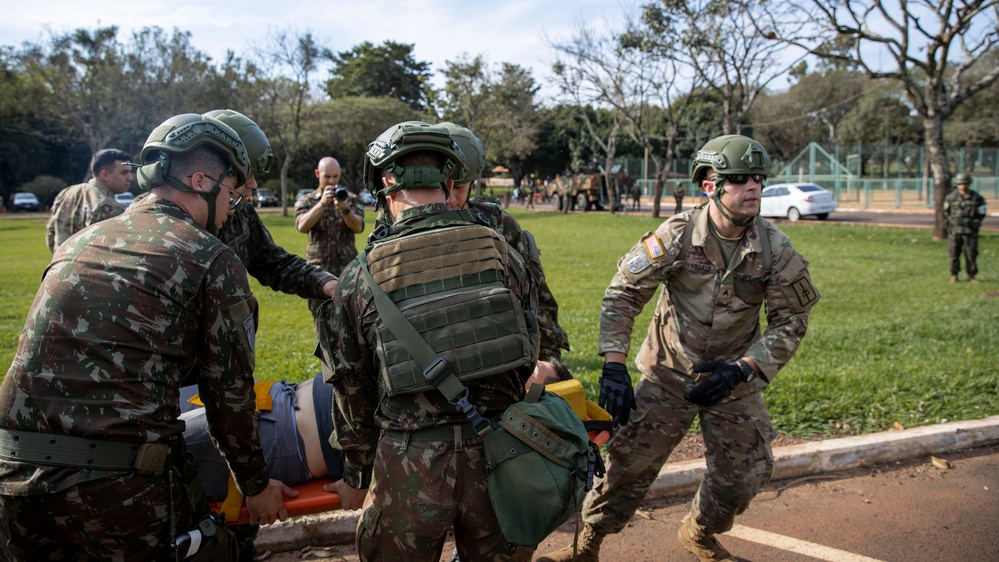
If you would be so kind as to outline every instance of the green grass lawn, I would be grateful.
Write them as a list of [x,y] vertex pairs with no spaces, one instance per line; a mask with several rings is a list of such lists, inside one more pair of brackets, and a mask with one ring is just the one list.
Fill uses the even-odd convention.
[[[999,233],[981,233],[979,262],[981,285],[948,284],[946,241],[932,241],[929,230],[865,227],[809,222],[780,225],[811,264],[812,278],[823,296],[811,315],[809,331],[797,354],[765,393],[776,429],[790,435],[867,433],[891,428],[897,423],[906,427],[999,414]],[[656,229],[658,219],[597,213],[564,215],[514,210],[513,214],[537,237],[551,289],[560,304],[560,323],[569,335],[572,350],[562,358],[595,398],[601,360],[596,354],[600,299],[616,268],[616,261],[646,232]],[[0,361],[8,365],[42,273],[50,257],[44,245],[44,220],[0,220],[0,263],[4,264],[3,284],[0,288]],[[250,280],[261,307],[258,347],[258,378],[305,380],[319,368],[312,354],[315,332],[304,300],[273,292]],[[263,216],[276,241],[290,251],[303,254],[307,239],[293,228],[293,218],[269,213]],[[653,301],[636,322],[632,351],[638,350],[651,317]],[[367,226],[370,231],[373,217],[369,210]]]

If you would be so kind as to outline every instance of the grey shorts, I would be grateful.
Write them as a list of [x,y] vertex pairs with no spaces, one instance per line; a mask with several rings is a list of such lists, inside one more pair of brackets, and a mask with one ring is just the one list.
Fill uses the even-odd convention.
[[[295,417],[297,406],[295,390],[297,385],[282,381],[273,384],[269,392],[273,402],[271,411],[259,412],[259,432],[261,444],[269,470],[270,478],[279,480],[290,486],[313,479],[305,461],[304,445],[298,432]],[[210,439],[204,407],[197,407],[182,414],[180,419],[186,423],[184,436],[188,449],[194,457],[196,467],[210,502],[221,501],[228,494],[229,468]]]

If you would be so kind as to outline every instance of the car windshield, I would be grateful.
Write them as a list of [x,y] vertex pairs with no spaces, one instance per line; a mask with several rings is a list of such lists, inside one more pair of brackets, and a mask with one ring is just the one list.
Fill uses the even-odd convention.
[[805,192],[810,192],[823,191],[823,188],[816,185],[810,184],[802,184],[797,186],[800,191]]

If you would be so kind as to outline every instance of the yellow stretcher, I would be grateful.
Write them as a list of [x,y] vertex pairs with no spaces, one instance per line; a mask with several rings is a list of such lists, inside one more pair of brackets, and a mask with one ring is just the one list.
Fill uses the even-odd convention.
[[[597,422],[597,429],[589,430],[590,440],[601,446],[608,441],[611,435],[609,427],[611,418],[610,414],[591,401],[586,399],[582,385],[578,380],[573,379],[547,385],[545,389],[561,396],[570,404],[574,412],[585,422]],[[284,503],[290,516],[300,516],[341,509],[340,499],[337,493],[324,491],[323,486],[333,482],[330,478],[320,478],[293,486],[299,493],[296,497],[286,498]],[[249,523],[249,515],[241,496],[230,478],[229,494],[225,501],[212,504],[212,509],[217,512],[224,510],[228,523]],[[238,508],[238,516],[234,517]]]

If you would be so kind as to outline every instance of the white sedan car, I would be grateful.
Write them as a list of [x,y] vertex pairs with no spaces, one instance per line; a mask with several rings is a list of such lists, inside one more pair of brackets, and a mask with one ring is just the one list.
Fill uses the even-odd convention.
[[798,221],[802,216],[813,215],[820,220],[825,220],[831,212],[835,210],[836,205],[833,193],[817,185],[809,183],[784,183],[768,186],[762,191],[761,206],[761,215],[768,217],[785,217],[792,221]]

